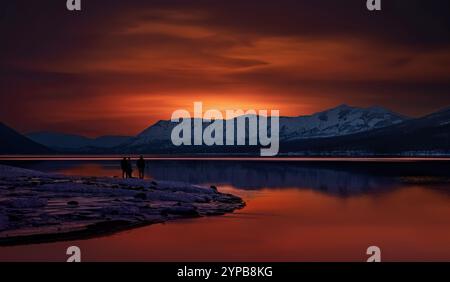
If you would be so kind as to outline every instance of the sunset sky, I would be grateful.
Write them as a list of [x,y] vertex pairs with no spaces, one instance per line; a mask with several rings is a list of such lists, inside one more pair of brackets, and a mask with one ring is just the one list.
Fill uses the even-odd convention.
[[182,108],[191,110],[195,101],[204,101],[205,108],[230,109],[279,109],[284,117],[309,114],[345,103],[357,106],[380,105],[406,115],[419,116],[450,105],[450,0],[383,0],[383,12],[367,12],[365,0],[222,0],[107,0],[84,0],[82,12],[68,12],[64,0],[46,0],[34,1],[2,1],[0,9],[0,120],[22,132],[39,131],[54,131],[95,136],[107,134],[136,134],[159,119],[169,119],[173,111]]

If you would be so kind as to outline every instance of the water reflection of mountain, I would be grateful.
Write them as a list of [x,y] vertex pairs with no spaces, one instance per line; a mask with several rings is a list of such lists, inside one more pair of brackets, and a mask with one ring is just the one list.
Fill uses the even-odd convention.
[[149,164],[148,171],[154,178],[165,180],[171,180],[191,182],[200,184],[207,183],[212,183],[220,185],[231,185],[237,188],[249,190],[268,189],[298,188],[305,189],[312,189],[336,195],[346,196],[370,192],[376,192],[391,188],[397,183],[392,178],[338,169],[339,168],[298,165],[286,163],[254,162],[205,162],[201,161],[189,162],[166,161],[164,162],[154,162]]
[[[376,162],[285,162],[198,160],[194,161],[178,160],[147,161],[147,174],[157,179],[179,181],[201,184],[230,185],[236,188],[248,190],[297,188],[298,189],[311,189],[334,195],[348,196],[387,191],[405,185],[400,179],[413,177],[415,182],[432,177],[443,178],[450,178],[450,162],[388,162],[384,163]],[[77,172],[84,169],[88,170],[87,174],[95,176],[100,168],[104,175],[116,176],[120,175],[120,169],[117,161],[33,161],[31,162],[10,162],[5,164],[49,172],[64,172],[70,170]],[[430,183],[423,183],[426,187],[433,188]],[[94,167],[98,170],[90,171]]]

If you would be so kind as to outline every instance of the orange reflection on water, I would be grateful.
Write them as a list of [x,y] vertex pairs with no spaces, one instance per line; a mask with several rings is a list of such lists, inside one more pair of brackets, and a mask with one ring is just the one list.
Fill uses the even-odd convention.
[[247,208],[230,215],[177,221],[145,227],[95,239],[28,246],[0,248],[0,260],[65,260],[65,248],[74,245],[81,246],[84,261],[266,261],[363,261],[367,258],[365,254],[367,247],[375,245],[382,249],[382,260],[387,261],[450,261],[450,198],[448,194],[420,186],[402,186],[390,192],[373,195],[365,195],[345,198],[321,193],[307,189],[276,189],[256,191],[237,190],[230,187],[221,187],[222,191],[238,194],[246,200]]
[[78,176],[87,176],[108,177],[117,177],[121,176],[120,168],[118,165],[109,167],[105,167],[104,165],[92,163],[83,164],[76,166],[71,167],[60,170],[57,172],[65,175]]

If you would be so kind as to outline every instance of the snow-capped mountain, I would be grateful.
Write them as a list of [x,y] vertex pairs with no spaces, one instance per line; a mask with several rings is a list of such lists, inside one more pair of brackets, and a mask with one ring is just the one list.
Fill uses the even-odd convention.
[[281,149],[281,153],[289,153],[293,152],[303,154],[331,155],[329,154],[350,156],[359,155],[379,155],[426,156],[448,156],[450,153],[450,108],[448,108],[428,115],[420,118],[410,119],[403,122],[388,127],[384,127],[365,132],[329,138],[323,138],[289,141],[284,143]]
[[[408,118],[380,107],[361,108],[342,105],[335,108],[308,116],[290,117],[280,117],[280,141],[288,141],[300,139],[323,138],[328,137],[348,135],[398,124],[408,119]],[[162,120],[146,129],[135,138],[132,142],[128,144],[128,147],[134,147],[156,143],[163,144],[167,142],[169,146],[171,133],[176,124],[168,120]]]
[[346,105],[342,105],[335,108],[308,116],[292,117],[285,117],[280,119],[280,136],[281,140],[290,140],[329,137],[348,135],[398,124],[408,119],[408,118],[390,111],[381,107],[375,107],[363,108],[353,107]]

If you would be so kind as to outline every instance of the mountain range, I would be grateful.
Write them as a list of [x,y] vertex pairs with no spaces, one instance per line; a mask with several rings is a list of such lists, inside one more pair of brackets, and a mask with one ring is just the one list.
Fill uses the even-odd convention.
[[395,155],[399,154],[417,156],[450,155],[450,108],[419,118],[405,120],[402,122],[386,127],[382,127],[362,133],[341,136],[337,136],[332,138],[322,138],[311,140],[304,140],[301,142],[285,142],[281,148],[283,153],[298,152],[316,152],[318,155],[321,152],[333,153],[335,155],[349,155],[353,154],[364,155],[378,154]]
[[[335,108],[308,116],[290,117],[280,117],[280,141],[329,137],[347,135],[367,131],[400,123],[409,118],[392,112],[386,109],[380,107],[360,108],[342,105]],[[172,129],[177,125],[169,120],[164,120],[156,123],[138,134],[136,138],[125,146],[129,148],[137,148],[148,144],[163,143],[171,143],[171,135]],[[205,122],[204,126],[208,126]],[[223,136],[227,136],[224,132]]]
[[[381,107],[360,108],[342,105],[331,109],[311,115],[295,117],[280,117],[280,154],[285,155],[401,155],[450,155],[450,109],[443,110],[420,118],[411,118],[393,112]],[[247,146],[185,146],[177,147],[173,145],[170,138],[172,130],[176,125],[169,120],[162,120],[149,127],[134,137],[124,136],[106,136],[93,139],[82,136],[47,132],[30,133],[24,138],[34,143],[39,143],[57,152],[95,154],[109,154],[113,153],[144,154],[255,154],[259,151],[259,147]],[[209,123],[204,123],[205,128]]]

